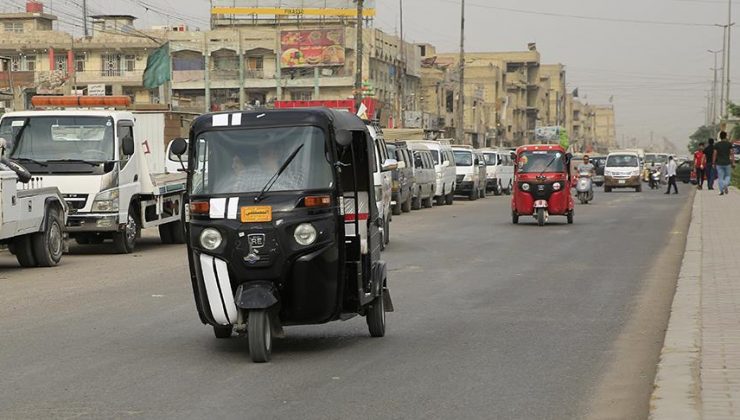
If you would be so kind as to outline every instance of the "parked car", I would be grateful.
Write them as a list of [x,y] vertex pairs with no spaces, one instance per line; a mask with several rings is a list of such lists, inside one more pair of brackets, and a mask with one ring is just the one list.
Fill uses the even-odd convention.
[[604,183],[604,171],[607,158],[606,156],[598,156],[591,159],[595,169],[595,176],[593,177],[593,181],[595,185],[601,187]]
[[449,140],[442,139],[438,140],[421,140],[429,149],[432,155],[436,174],[435,193],[436,204],[441,205],[446,204],[451,205],[454,201],[454,196],[456,176],[456,169],[453,155]]
[[392,171],[392,187],[391,206],[393,215],[399,215],[403,212],[410,212],[411,208],[413,180],[413,163],[411,153],[404,142],[397,142],[395,143],[387,143],[388,152],[390,157],[395,157],[398,163],[397,169]]
[[397,168],[397,162],[395,158],[389,156],[386,143],[383,136],[382,129],[377,125],[373,123],[367,123],[367,126],[375,145],[375,159],[373,179],[374,180],[376,203],[379,215],[383,222],[380,229],[382,237],[382,249],[389,244],[390,238],[391,208],[392,184],[392,171]]
[[694,166],[693,161],[689,160],[682,163],[678,165],[676,173],[678,180],[686,184],[691,183],[696,184],[697,182],[696,174],[694,170]]
[[454,146],[452,149],[456,167],[455,195],[466,195],[471,200],[476,200],[485,196],[486,170],[484,158],[478,151],[469,146]]
[[487,176],[487,183],[486,187],[487,191],[492,192],[496,195],[500,195],[504,193],[510,194],[513,185],[514,169],[514,165],[510,155],[510,151],[506,150],[484,149],[481,151],[485,159]]
[[412,207],[413,210],[419,210],[423,206],[427,208],[432,207],[435,190],[436,180],[436,176],[432,154],[428,147],[421,142],[407,142],[408,148],[412,152],[413,164]]
[[642,192],[641,171],[641,167],[638,154],[631,152],[615,152],[608,155],[605,166],[604,171],[605,176],[604,191],[608,193],[614,188],[634,188],[638,192]]

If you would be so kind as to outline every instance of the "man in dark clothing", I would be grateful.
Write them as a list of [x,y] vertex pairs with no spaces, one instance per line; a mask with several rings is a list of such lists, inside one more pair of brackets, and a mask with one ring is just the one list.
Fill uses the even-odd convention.
[[734,157],[734,151],[731,144],[727,139],[727,133],[723,131],[720,134],[720,141],[715,144],[714,149],[713,165],[717,168],[718,176],[718,182],[720,190],[720,195],[725,195],[729,193],[729,187],[731,180],[731,176],[732,170],[735,166]]
[[706,167],[706,174],[708,189],[711,190],[713,189],[715,170],[713,166],[714,158],[714,139],[710,138],[708,141],[708,145],[704,148],[704,156],[707,164]]

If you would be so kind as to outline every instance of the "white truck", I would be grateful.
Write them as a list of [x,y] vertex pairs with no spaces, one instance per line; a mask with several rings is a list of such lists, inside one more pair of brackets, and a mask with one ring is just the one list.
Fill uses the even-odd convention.
[[[67,215],[67,206],[57,188],[30,188],[31,175],[23,168],[13,162],[7,161],[3,156],[5,139],[0,139],[0,245],[6,246],[16,257],[22,267],[48,267],[58,265],[64,251],[64,226]],[[16,185],[23,185],[24,189],[18,190]]]
[[142,229],[158,227],[162,243],[184,243],[184,232],[181,210],[186,187],[185,172],[167,173],[165,167],[166,131],[173,137],[178,137],[168,124],[180,124],[179,119],[166,112],[134,112],[100,109],[75,109],[14,112],[4,114],[0,120],[0,137],[10,138],[15,145],[8,155],[29,170],[38,185],[58,188],[69,206],[69,214],[66,225],[69,236],[80,244],[101,243],[105,240],[112,240],[118,253],[132,253]]

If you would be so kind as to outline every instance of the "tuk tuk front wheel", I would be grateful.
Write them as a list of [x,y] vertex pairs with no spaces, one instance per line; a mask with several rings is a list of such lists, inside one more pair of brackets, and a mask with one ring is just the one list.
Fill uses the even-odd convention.
[[367,311],[366,320],[371,337],[383,337],[385,334],[385,328],[386,324],[384,302],[384,289],[381,287],[380,293],[370,305]]
[[537,215],[536,213],[537,222],[539,226],[544,226],[545,222],[545,211],[543,208],[539,208],[538,210],[537,208]]
[[271,358],[272,342],[271,327],[271,323],[269,315],[266,310],[251,310],[248,316],[248,337],[250,356],[253,362],[260,363],[269,362]]

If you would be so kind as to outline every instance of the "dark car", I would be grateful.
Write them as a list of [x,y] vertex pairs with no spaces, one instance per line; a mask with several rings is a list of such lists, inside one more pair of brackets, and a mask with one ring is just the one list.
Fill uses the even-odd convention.
[[676,173],[678,180],[686,184],[690,183],[696,184],[696,175],[694,171],[694,166],[693,161],[686,161],[678,165]]
[[403,212],[410,212],[412,203],[412,189],[414,181],[413,176],[413,162],[411,154],[407,146],[404,142],[397,142],[395,143],[387,143],[387,147],[389,156],[394,157],[398,161],[398,165],[397,169],[392,171],[392,191],[391,206],[393,215],[399,215]]

